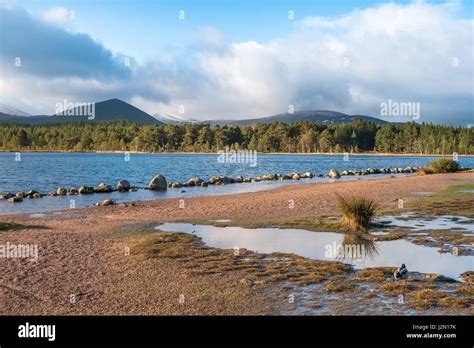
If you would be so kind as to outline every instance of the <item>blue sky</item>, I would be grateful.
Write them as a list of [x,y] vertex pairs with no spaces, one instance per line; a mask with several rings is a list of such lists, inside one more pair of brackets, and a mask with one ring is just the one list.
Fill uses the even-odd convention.
[[[74,102],[95,101],[118,97],[151,113],[176,115],[179,110],[186,110],[182,116],[201,119],[261,117],[287,111],[291,104],[296,110],[313,109],[328,109],[354,114],[379,115],[381,104],[390,101],[419,103],[421,107],[421,121],[464,124],[474,123],[473,28],[473,1],[328,1],[198,1],[123,1],[29,1],[0,1],[3,37],[0,42],[0,61],[2,69],[0,102],[31,113],[52,113],[56,103],[65,100]],[[21,58],[21,68],[13,65],[15,58]],[[185,10],[185,20],[179,20],[179,10]],[[287,18],[290,10],[294,11],[294,19]],[[131,66],[124,66],[125,59],[130,59]],[[75,18],[70,18],[70,11],[74,11]]]
[[[288,12],[293,9],[296,20],[311,16],[323,16],[336,17],[352,11],[382,4],[387,1],[361,0],[356,1],[344,0],[293,0],[289,1],[275,0],[228,0],[224,1],[210,0],[167,1],[159,0],[95,0],[67,1],[45,0],[39,1],[23,0],[17,2],[33,13],[38,14],[51,8],[62,7],[75,11],[76,17],[74,24],[76,31],[88,33],[108,47],[141,60],[152,58],[156,54],[155,50],[190,44],[196,27],[211,26],[217,28],[226,39],[234,42],[254,40],[263,44],[292,30],[295,22],[288,20]],[[460,6],[459,17],[473,18],[474,1],[470,0],[459,1]],[[180,21],[177,16],[180,10],[185,10],[186,20]],[[429,3],[437,4],[446,2],[441,0],[429,1]],[[411,3],[409,1],[394,1],[401,4]]]

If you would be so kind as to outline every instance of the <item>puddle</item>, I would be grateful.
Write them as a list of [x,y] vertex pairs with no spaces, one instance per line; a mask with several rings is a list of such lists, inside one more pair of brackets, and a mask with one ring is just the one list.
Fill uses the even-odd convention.
[[[169,232],[183,232],[193,234],[201,238],[205,244],[212,247],[224,249],[245,248],[260,253],[271,253],[275,252],[292,253],[312,259],[332,261],[339,261],[351,264],[356,268],[375,267],[398,267],[405,262],[409,271],[439,274],[456,279],[461,273],[474,269],[474,258],[470,256],[455,256],[449,253],[440,254],[435,248],[414,244],[404,239],[375,242],[357,235],[346,235],[329,232],[314,232],[298,229],[261,228],[255,229],[249,229],[238,227],[220,227],[205,225],[196,225],[184,223],[164,223],[155,228],[159,230]],[[341,246],[345,252],[344,257],[334,251]]]
[[381,235],[385,235],[389,234],[389,232],[377,231],[376,232],[372,232],[371,235],[375,235],[376,236]]
[[65,214],[62,212],[55,212],[51,213],[34,213],[29,215],[29,217],[33,219],[54,220],[71,220],[82,219],[86,219],[87,217],[86,215],[74,214]]
[[412,192],[412,194],[421,195],[426,195],[433,194],[436,192],[423,191],[420,191],[416,192]]
[[474,193],[474,190],[472,189],[468,189],[464,190],[455,191],[457,192],[472,193]]
[[219,219],[215,220],[209,220],[213,222],[222,223],[230,222],[233,220],[227,219]]
[[46,217],[46,214],[42,213],[33,213],[35,214],[30,214],[29,217],[32,218],[42,218]]
[[440,216],[433,219],[426,219],[416,218],[413,213],[403,213],[398,216],[386,215],[376,221],[380,223],[386,223],[388,226],[405,227],[411,228],[415,230],[443,230],[447,229],[466,230],[474,234],[474,223],[473,219],[461,216],[445,215]]

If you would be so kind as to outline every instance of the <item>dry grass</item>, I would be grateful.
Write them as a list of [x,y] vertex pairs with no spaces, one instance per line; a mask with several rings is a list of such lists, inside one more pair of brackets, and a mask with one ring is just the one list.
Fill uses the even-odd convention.
[[474,193],[462,192],[468,190],[474,190],[474,183],[467,183],[465,184],[449,186],[447,189],[440,191],[433,195],[424,196],[418,199],[408,201],[405,205],[404,211],[410,211],[415,212],[421,217],[430,217],[449,214],[474,218]]
[[425,289],[421,290],[413,291],[408,293],[408,298],[407,305],[412,308],[419,310],[426,310],[435,307],[462,308],[465,308],[470,306],[473,302],[472,298],[458,297],[445,291],[435,291],[431,289]]
[[329,293],[338,293],[350,291],[355,290],[353,289],[357,286],[355,284],[346,278],[335,277],[335,279],[330,280],[326,282],[325,283],[325,291]]
[[460,278],[464,280],[465,282],[470,283],[474,283],[474,271],[466,271],[460,275]]
[[195,236],[183,233],[175,233],[161,232],[154,235],[152,239],[147,242],[146,246],[153,257],[168,258],[179,260],[186,264],[184,273],[201,274],[222,274],[228,271],[243,270],[250,276],[244,279],[246,284],[262,284],[288,281],[300,285],[319,283],[337,275],[345,275],[351,272],[351,267],[340,262],[311,260],[292,254],[275,253],[268,255],[263,255],[242,248],[236,256],[234,250],[221,250],[207,247]]
[[341,226],[348,231],[355,232],[367,232],[378,210],[378,205],[373,201],[367,198],[354,196],[346,197],[336,194],[339,207],[342,212],[342,218],[340,222]]
[[457,172],[460,168],[459,163],[451,159],[445,158],[440,158],[433,161],[426,166],[418,168],[417,173],[420,175],[432,174]]
[[355,277],[352,279],[356,282],[384,282],[388,279],[393,278],[393,273],[396,269],[396,267],[376,267],[374,268],[366,268],[359,270],[355,273]]

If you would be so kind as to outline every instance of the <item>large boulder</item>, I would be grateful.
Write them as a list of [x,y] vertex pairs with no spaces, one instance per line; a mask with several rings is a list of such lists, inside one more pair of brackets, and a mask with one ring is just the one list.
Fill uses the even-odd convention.
[[68,190],[67,194],[70,195],[77,195],[78,193],[78,189],[73,187],[72,187]]
[[310,172],[305,172],[303,175],[304,178],[313,178],[314,176],[314,174]]
[[188,183],[188,186],[200,186],[203,181],[203,180],[197,177],[195,177],[190,179],[189,179],[187,183]]
[[85,186],[81,186],[78,190],[78,193],[81,194],[92,194],[94,191],[92,187]]
[[261,176],[262,181],[263,180],[266,180],[271,181],[276,179],[276,178],[275,174],[268,174]]
[[209,179],[209,183],[212,184],[216,184],[219,180],[220,182],[219,176],[213,176]]
[[300,180],[301,178],[300,174],[296,173],[294,173],[291,178],[293,180]]
[[166,191],[167,189],[167,183],[166,179],[163,175],[159,174],[158,174],[152,178],[147,187],[149,190]]
[[340,178],[340,175],[338,171],[334,169],[331,169],[328,173],[329,178],[333,179]]
[[111,199],[104,199],[104,200],[100,202],[95,204],[97,206],[106,206],[115,205],[115,201]]
[[123,191],[128,191],[130,188],[131,187],[129,182],[126,180],[121,180],[117,182],[117,187],[116,185],[117,190],[122,192]]
[[230,178],[224,175],[220,175],[222,176],[219,176],[219,181],[225,184],[233,183],[236,182],[232,179],[234,178]]
[[12,197],[13,195],[10,193],[8,193],[0,192],[0,199],[8,199]]
[[100,184],[93,188],[93,192],[98,193],[108,193],[113,191],[113,188],[109,185],[108,185],[102,181]]
[[15,197],[8,198],[8,200],[6,201],[13,203],[22,202],[23,200],[23,198],[22,197],[14,196]]
[[27,197],[31,197],[36,193],[37,193],[39,192],[34,190],[30,190],[28,191],[27,191],[23,194]]
[[67,194],[67,190],[63,187],[59,187],[56,191],[56,194],[59,195],[65,195]]

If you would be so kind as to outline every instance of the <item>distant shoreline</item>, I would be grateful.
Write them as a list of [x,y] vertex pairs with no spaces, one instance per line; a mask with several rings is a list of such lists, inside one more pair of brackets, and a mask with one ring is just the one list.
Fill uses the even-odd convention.
[[[218,152],[183,152],[179,151],[167,152],[158,152],[136,151],[79,151],[57,150],[14,150],[8,151],[0,150],[0,153],[14,153],[18,152],[23,153],[85,153],[108,154],[123,154],[127,153],[132,154],[182,154],[201,155],[205,154],[212,155],[218,155]],[[360,152],[358,153],[346,153],[350,156],[385,156],[428,157],[452,157],[452,154],[430,154],[408,153],[389,153],[367,152]],[[257,152],[257,154],[264,155],[313,155],[336,156],[344,156],[345,153],[309,152],[311,153],[293,152]],[[474,154],[458,154],[458,157],[474,157]]]

